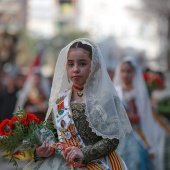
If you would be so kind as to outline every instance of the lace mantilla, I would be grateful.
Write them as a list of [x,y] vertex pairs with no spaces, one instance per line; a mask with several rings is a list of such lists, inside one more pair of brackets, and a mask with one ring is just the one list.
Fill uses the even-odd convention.
[[84,91],[83,100],[86,106],[86,110],[85,114],[87,118],[86,119],[89,123],[89,125],[96,134],[103,137],[103,138],[107,138],[111,139],[116,138],[118,139],[125,136],[125,134],[132,130],[130,123],[125,110],[122,104],[119,99],[115,89],[111,80],[107,72],[105,61],[97,44],[94,43],[90,40],[84,38],[80,38],[73,41],[64,48],[61,51],[58,58],[55,70],[54,75],[52,86],[50,99],[49,103],[49,107],[46,118],[47,119],[57,98],[59,98],[60,92],[71,87],[73,84],[68,82],[67,75],[65,67],[66,67],[67,57],[68,51],[71,45],[76,42],[81,42],[84,44],[89,44],[92,48],[91,72],[84,86]]

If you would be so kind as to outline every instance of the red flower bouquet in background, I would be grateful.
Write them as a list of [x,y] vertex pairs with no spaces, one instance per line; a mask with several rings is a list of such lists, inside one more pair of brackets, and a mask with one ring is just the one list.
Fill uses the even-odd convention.
[[25,156],[25,151],[27,151],[31,156],[32,152],[32,148],[36,146],[41,145],[44,140],[48,140],[52,142],[56,141],[55,140],[54,134],[52,131],[54,130],[52,125],[47,121],[45,126],[44,122],[40,122],[38,118],[33,114],[29,113],[25,113],[23,110],[19,110],[15,115],[15,116],[11,118],[11,120],[7,119],[3,120],[0,125],[0,150],[7,153],[7,154],[2,156],[11,158],[9,162],[14,162],[14,166],[18,166],[16,160],[19,159],[16,155],[21,155]]
[[158,75],[160,74],[152,73],[147,72],[146,74],[145,72],[143,76],[147,86],[150,97],[152,93],[152,92],[157,89],[161,89],[164,88],[164,81],[161,77],[161,76]]

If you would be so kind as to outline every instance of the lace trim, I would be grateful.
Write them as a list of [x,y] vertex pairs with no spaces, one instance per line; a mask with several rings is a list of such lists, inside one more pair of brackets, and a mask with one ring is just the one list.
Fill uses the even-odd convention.
[[[119,113],[119,117],[113,114],[107,114],[107,112],[103,110],[107,110],[106,108],[102,108],[99,104],[98,106],[97,103],[101,103],[108,98],[107,93],[100,93],[100,96],[96,96],[95,93],[94,95],[90,89],[90,88],[94,87],[94,83],[92,80],[87,87],[87,88],[90,92],[88,97],[87,102],[89,105],[89,107],[86,107],[86,111],[85,114],[87,118],[85,119],[89,122],[89,126],[93,129],[91,130],[99,136],[103,136],[101,137],[106,138],[112,139],[115,138],[119,139],[124,137],[126,133],[130,133],[132,130],[131,125],[130,127],[127,123],[128,118],[124,108],[121,103],[118,97],[117,96],[113,97],[115,102],[115,106],[116,108],[115,113],[116,111],[118,115]],[[90,108],[94,108],[91,110],[87,109]],[[98,83],[99,85],[99,82],[95,82]],[[95,92],[94,89],[93,92]],[[122,129],[122,131],[119,130]],[[114,103],[109,103],[112,104]],[[90,111],[90,115],[89,113]]]

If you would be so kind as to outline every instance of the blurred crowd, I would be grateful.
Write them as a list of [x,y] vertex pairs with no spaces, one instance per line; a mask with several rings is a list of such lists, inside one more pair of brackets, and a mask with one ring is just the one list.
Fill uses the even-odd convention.
[[44,117],[47,109],[49,96],[50,94],[51,79],[47,77],[43,76],[39,68],[35,68],[37,69],[34,69],[32,74],[30,75],[29,76],[21,73],[17,74],[13,74],[12,72],[6,72],[4,71],[0,72],[0,121],[4,120],[5,118],[9,119],[13,116],[14,112],[18,110],[19,108],[23,109],[27,112],[36,114],[41,120],[44,120]]

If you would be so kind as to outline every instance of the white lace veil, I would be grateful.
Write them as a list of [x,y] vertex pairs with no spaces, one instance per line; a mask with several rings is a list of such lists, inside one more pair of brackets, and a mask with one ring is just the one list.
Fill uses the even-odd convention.
[[77,39],[68,44],[65,48],[62,49],[60,53],[57,61],[53,79],[50,98],[49,103],[49,107],[47,113],[46,120],[51,112],[52,108],[58,97],[59,92],[69,88],[73,85],[68,82],[66,70],[67,54],[69,49],[72,44],[79,41],[92,47],[92,53],[91,72],[88,78],[84,87],[84,91],[83,100],[86,105],[86,110],[85,114],[86,114],[89,125],[96,134],[105,138],[109,138],[111,139],[124,137],[126,133],[130,132],[132,129],[128,118],[125,110],[123,106],[118,97],[112,82],[108,74],[106,69],[105,62],[101,54],[99,47],[95,44],[89,40],[84,38],[80,38],[82,39]]
[[122,63],[129,62],[135,68],[135,72],[133,80],[133,87],[135,91],[136,104],[137,106],[141,121],[140,120],[141,127],[150,145],[151,146],[153,147],[155,139],[154,129],[155,127],[155,121],[152,114],[151,105],[147,89],[143,76],[141,69],[136,60],[131,56],[127,56],[123,58],[117,68],[116,71],[114,79],[114,84],[116,87],[120,87],[120,91],[117,93],[121,93],[119,95],[120,98],[122,98],[122,87],[120,77],[120,67]]

